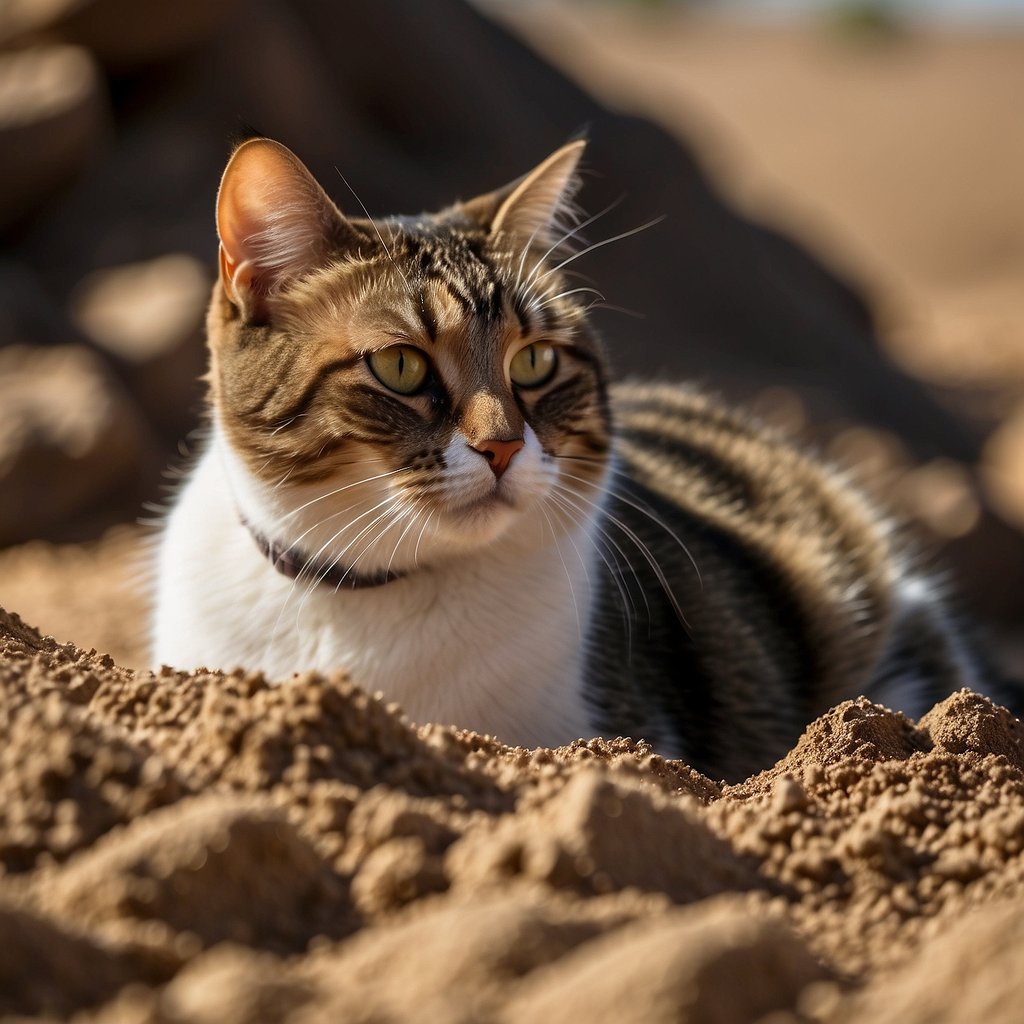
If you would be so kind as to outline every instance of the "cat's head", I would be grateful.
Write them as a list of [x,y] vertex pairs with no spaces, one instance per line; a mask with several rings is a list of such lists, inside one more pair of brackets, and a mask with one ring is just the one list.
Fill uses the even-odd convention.
[[215,419],[232,452],[237,496],[243,513],[277,541],[370,574],[388,566],[402,572],[518,534],[525,543],[538,543],[588,514],[610,445],[610,428],[602,354],[586,323],[586,299],[593,291],[565,276],[567,220],[583,142],[565,145],[518,182],[434,214],[372,220],[344,216],[296,156],[276,142],[255,138],[236,149],[223,176],[217,209],[221,269],[208,320]]

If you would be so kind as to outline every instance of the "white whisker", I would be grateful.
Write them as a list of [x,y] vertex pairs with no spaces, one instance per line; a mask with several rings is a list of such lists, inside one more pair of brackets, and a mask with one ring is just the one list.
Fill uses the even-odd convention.
[[398,264],[375,222],[362,200],[337,166],[334,168],[343,182],[358,203],[377,236],[388,258],[405,283],[410,295],[414,293],[410,281]]
[[302,505],[283,516],[283,521],[291,518],[313,505],[342,492],[374,481],[391,477],[406,471],[404,467],[398,469],[359,480],[327,492],[307,501]]
[[[538,507],[547,523],[559,560],[562,565],[570,591],[571,598],[573,605],[577,627],[579,641],[582,646],[583,640],[582,622],[571,575],[563,557],[553,525],[542,502]],[[586,572],[585,562],[580,558],[580,562]],[[577,558],[581,557],[577,549]]]
[[553,296],[545,298],[545,301],[539,303],[539,308],[544,309],[560,299],[565,298],[571,295],[581,293],[592,293],[599,296],[602,301],[605,299],[604,295],[592,287],[584,286],[563,291]]
[[664,215],[653,219],[637,227],[590,245],[567,258],[557,265],[547,270],[537,278],[538,283],[550,275],[559,271],[577,259],[601,247],[629,237],[648,229],[656,225],[665,219]]
[[689,629],[689,625],[668,580],[656,559],[642,539],[628,526],[597,503],[576,492],[556,483],[555,487],[563,492],[579,498],[602,513],[608,522],[616,526],[632,541],[649,565],[670,602],[676,615],[681,623]]
[[413,561],[414,567],[419,567],[419,555],[420,545],[423,539],[424,534],[436,510],[432,509],[429,513],[422,526],[415,545],[413,556]]
[[387,523],[375,536],[371,536],[363,547],[356,555],[345,569],[335,588],[335,593],[339,590],[350,572],[354,574],[358,561],[380,542],[389,530],[400,523],[411,507],[411,503],[406,499],[386,510],[373,523],[369,524],[368,529],[387,516],[391,516],[391,522]]
[[[628,497],[620,490],[612,488],[604,483],[597,484],[563,470],[561,474],[565,478],[599,487],[614,498],[629,506],[644,515],[667,533],[676,543],[688,558],[696,574],[699,586],[703,589],[703,580],[698,566],[692,554],[673,529],[651,510],[639,504]],[[614,473],[630,483],[636,483],[630,475],[615,467],[607,467]],[[560,459],[564,456],[555,456]]]
[[[596,553],[606,567],[618,593],[620,610],[627,640],[627,659],[631,660],[632,653],[633,613],[637,612],[635,603],[618,568],[608,557],[596,538],[587,529],[585,533]],[[551,491],[546,498],[553,503],[554,510],[561,512],[573,525],[579,525],[588,518],[588,514],[578,506],[572,505],[562,496]],[[615,544],[598,523],[591,523],[599,538],[613,545]],[[592,600],[596,600],[596,592],[591,588]],[[575,507],[578,517],[573,513]]]
[[[554,492],[550,495],[552,499],[560,502],[566,513],[571,515],[573,509],[583,518],[590,519],[598,536],[619,554],[623,564],[632,573],[645,604],[646,618],[650,624],[651,611],[644,588],[626,553],[599,521],[574,501],[571,497],[583,497],[571,489],[560,487],[561,495]],[[632,619],[629,608],[633,614],[638,614],[639,610],[620,568],[609,559],[604,550],[592,539],[595,549],[616,582],[623,605],[623,610],[629,632],[629,641],[631,646],[632,633],[630,626]]]
[[[306,569],[317,562],[321,554],[349,527],[393,499],[393,496],[389,496],[354,519],[348,522],[338,531],[314,554],[309,556],[304,563],[301,570],[293,579],[276,618],[266,649],[266,653],[271,649],[284,614]],[[296,625],[298,625],[298,617],[306,600],[319,581],[318,578],[310,585],[301,601],[296,614]],[[299,540],[312,530],[322,525],[328,519],[323,519],[304,533],[297,539]],[[347,509],[328,518],[332,518],[349,510]],[[329,566],[324,573],[331,571]]]
[[425,502],[417,498],[414,503],[410,508],[408,512],[409,518],[409,522],[403,530],[397,541],[387,564],[386,573],[390,574],[392,564],[402,543],[412,527],[416,524],[418,516]]
[[580,231],[589,226],[621,204],[623,197],[619,197],[607,207],[576,225],[567,231],[553,244],[547,250],[535,264],[522,287],[528,288],[534,277],[549,255]]

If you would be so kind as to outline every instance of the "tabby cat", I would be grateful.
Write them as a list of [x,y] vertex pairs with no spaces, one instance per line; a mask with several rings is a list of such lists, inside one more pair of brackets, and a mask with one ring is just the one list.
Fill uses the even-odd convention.
[[774,762],[813,716],[861,692],[915,715],[962,684],[983,689],[982,671],[936,584],[905,553],[890,522],[850,483],[780,437],[691,388],[666,384],[608,384],[605,357],[586,316],[592,290],[571,277],[573,230],[566,229],[583,142],[563,146],[521,180],[433,215],[374,220],[344,216],[291,151],[268,139],[252,139],[233,152],[216,202],[220,269],[209,312],[211,434],[168,520],[159,551],[154,661],[182,667],[253,668],[280,679],[296,671],[347,669],[361,685],[399,702],[413,720],[452,723],[526,746],[555,745],[598,734],[640,737],[714,777],[741,778]]

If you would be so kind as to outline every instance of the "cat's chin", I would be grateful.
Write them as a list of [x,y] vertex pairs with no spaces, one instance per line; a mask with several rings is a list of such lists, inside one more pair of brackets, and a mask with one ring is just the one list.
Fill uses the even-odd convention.
[[524,513],[510,499],[496,490],[481,497],[444,510],[440,518],[440,532],[449,534],[460,547],[477,547],[495,540],[505,532]]
[[[429,546],[436,555],[462,555],[481,550],[515,535],[528,521],[532,526],[532,516],[527,514],[534,502],[513,499],[496,491],[478,498],[447,506],[435,517],[436,526]],[[536,544],[536,538],[529,543]]]

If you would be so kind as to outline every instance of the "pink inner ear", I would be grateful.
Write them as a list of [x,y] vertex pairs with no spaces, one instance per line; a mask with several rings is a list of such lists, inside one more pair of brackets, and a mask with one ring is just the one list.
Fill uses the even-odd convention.
[[217,225],[221,243],[220,275],[230,298],[238,305],[247,305],[247,295],[264,296],[286,281],[312,268],[327,250],[330,215],[340,216],[302,163],[282,145],[263,139],[245,143],[235,152],[224,174],[218,196]]
[[582,139],[563,146],[530,172],[513,190],[496,213],[492,226],[493,232],[504,231],[523,237],[536,238],[543,244],[552,240],[552,234],[556,227],[559,214],[570,202],[577,185],[575,172],[585,146]]
[[230,256],[222,243],[219,248],[219,262],[220,278],[230,300],[237,305],[241,304],[243,293],[252,290],[252,285],[250,271],[250,264],[246,263],[240,267]]

